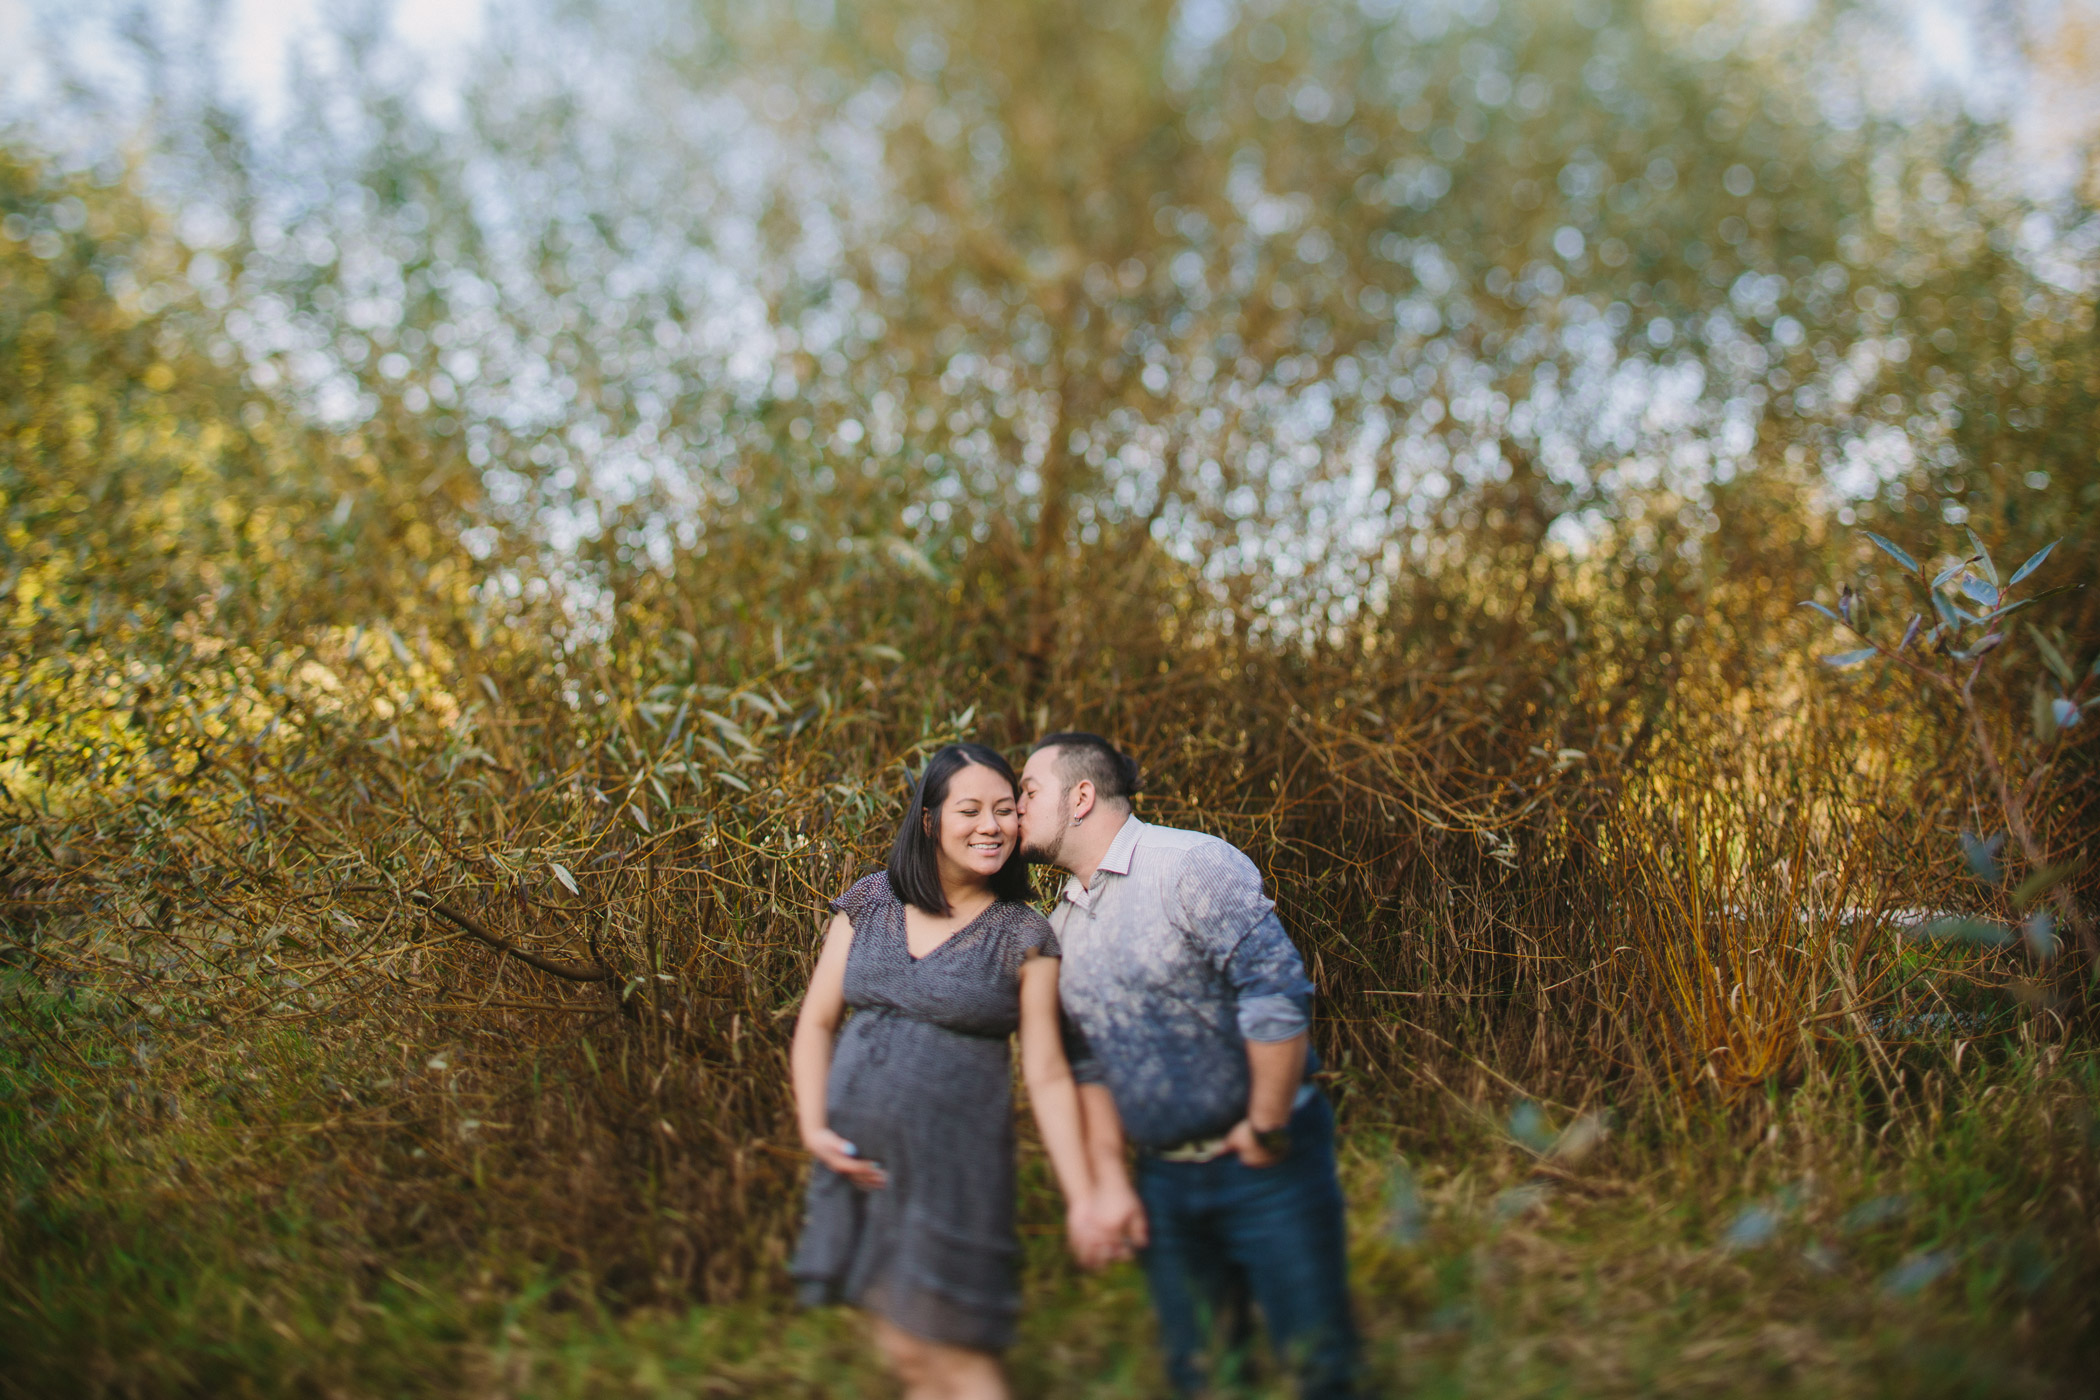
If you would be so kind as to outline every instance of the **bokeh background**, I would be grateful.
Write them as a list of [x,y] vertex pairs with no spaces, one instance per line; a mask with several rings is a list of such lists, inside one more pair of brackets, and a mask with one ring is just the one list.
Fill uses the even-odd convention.
[[[1375,1383],[1453,1394],[2081,1394],[2095,1359],[2093,954],[2095,610],[2100,14],[2091,4],[1462,0],[919,3],[3,4],[0,93],[0,718],[3,1217],[0,1394],[863,1394],[882,1390],[847,1318],[793,1315],[780,1288],[803,1166],[785,1104],[785,1045],[826,897],[875,863],[917,760],[952,737],[1016,747],[1049,727],[1100,728],[1140,755],[1148,816],[1228,834],[1262,864],[1320,985]],[[1029,1394],[1149,1395],[1159,1386],[1135,1276],[1079,1277],[1058,1256],[1056,1201],[1029,1159],[1029,1333],[1013,1364]]]

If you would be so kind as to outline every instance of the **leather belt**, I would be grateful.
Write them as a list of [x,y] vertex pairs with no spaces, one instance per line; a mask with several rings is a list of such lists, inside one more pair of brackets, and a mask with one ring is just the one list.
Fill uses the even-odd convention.
[[1160,1161],[1178,1163],[1203,1163],[1213,1161],[1226,1154],[1229,1149],[1226,1135],[1213,1138],[1192,1140],[1166,1148],[1146,1150],[1148,1156]]

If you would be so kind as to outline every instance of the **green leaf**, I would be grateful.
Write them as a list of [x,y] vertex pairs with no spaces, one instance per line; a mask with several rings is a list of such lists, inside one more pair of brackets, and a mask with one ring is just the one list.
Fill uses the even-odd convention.
[[1723,1235],[1720,1247],[1724,1252],[1735,1253],[1762,1247],[1771,1241],[1777,1233],[1781,1223],[1781,1214],[1770,1206],[1755,1205],[1743,1207]]
[[2027,627],[2046,665],[2068,688],[2077,685],[2076,673],[2061,653],[2038,628],[2028,622]]
[[2003,634],[1994,632],[1981,638],[1972,646],[1964,650],[1953,653],[1954,659],[1965,662],[1978,659],[2000,645],[2004,639]]
[[2028,598],[2006,604],[1985,615],[1983,621],[1987,624],[1993,624],[2032,605],[2038,599]]
[[1957,635],[1960,629],[1962,615],[1941,590],[1936,589],[1931,592],[1931,599],[1944,627],[1950,637]]
[[1990,584],[1995,588],[1998,581],[1998,575],[1989,551],[1971,527],[1966,532]]
[[1947,1250],[1915,1251],[1886,1275],[1882,1282],[1882,1291],[1892,1297],[1908,1297],[1918,1293],[1953,1267],[1957,1260],[1956,1253]]
[[1843,624],[1843,620],[1838,613],[1829,607],[1813,600],[1805,600],[1797,606],[1811,608],[1828,617],[1831,621]]
[[1543,1154],[1549,1149],[1555,1137],[1543,1111],[1537,1104],[1527,1099],[1518,1101],[1511,1112],[1509,1132],[1512,1138],[1535,1153]]
[[2058,595],[2083,589],[2083,585],[2060,585],[2000,607],[1982,620],[1986,622],[1991,622]]
[[2059,539],[2045,546],[2019,567],[2007,582],[2006,587],[2010,588],[2018,584],[2033,573],[2045,560],[2061,540]]
[[739,690],[731,696],[732,705],[742,703],[758,710],[765,715],[768,720],[778,720],[781,709],[765,697],[749,690]]
[[573,894],[580,895],[580,890],[574,877],[567,867],[558,862],[549,862],[549,868],[557,880]]
[[2045,746],[2053,743],[2057,736],[2059,727],[2056,721],[2052,702],[2053,698],[2046,685],[2038,678],[2033,694],[2031,709],[2031,723],[2036,743]]
[[702,708],[700,715],[712,725],[721,737],[738,746],[748,754],[761,754],[761,750],[741,726],[732,719]]
[[1837,669],[1846,669],[1859,665],[1876,657],[1878,653],[1875,648],[1870,647],[1826,656],[1820,658],[1823,663]]
[[1993,585],[1974,577],[1964,577],[1960,582],[1961,589],[1970,599],[1987,609],[1997,607],[1999,600],[1999,592]]
[[1912,574],[1916,576],[1920,571],[1920,566],[1907,552],[1886,538],[1872,531],[1865,532],[1869,539]]
[[2012,941],[2013,935],[2010,929],[1995,922],[1971,917],[1955,916],[1935,920],[1909,934],[1911,938],[1937,942],[1971,942],[2000,947]]
[[2056,698],[2051,702],[2053,716],[2060,728],[2071,728],[2080,722],[2081,714],[2080,707],[2066,698]]
[[2006,840],[2006,834],[2001,832],[1986,840],[1964,830],[1960,835],[1964,858],[1972,873],[1979,880],[1993,885],[2002,879],[2002,871],[1998,861],[1998,855]]
[[2055,923],[2053,915],[2046,911],[2038,911],[2028,917],[2023,927],[2023,932],[2030,949],[2037,958],[2046,962],[2056,953]]
[[2012,897],[2015,908],[2023,913],[2036,900],[2064,879],[2077,873],[2085,863],[2082,857],[2046,867],[2033,873],[2014,890]]
[[1938,590],[1965,570],[1973,560],[1964,558],[1956,561],[1945,568],[1931,580],[1931,587]]
[[1882,1195],[1870,1198],[1845,1212],[1837,1224],[1840,1232],[1849,1235],[1900,1219],[1910,1210],[1911,1199],[1904,1195]]
[[945,584],[946,577],[927,555],[902,538],[891,536],[884,540],[892,559],[908,570],[935,584]]
[[750,785],[737,775],[724,771],[719,771],[714,775],[722,782],[738,790],[748,794],[752,791]]

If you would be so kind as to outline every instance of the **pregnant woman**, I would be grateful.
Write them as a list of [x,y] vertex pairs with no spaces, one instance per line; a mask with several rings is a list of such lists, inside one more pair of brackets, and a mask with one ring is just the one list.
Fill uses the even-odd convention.
[[814,1158],[805,1230],[791,1267],[804,1303],[849,1302],[870,1312],[878,1345],[914,1400],[1001,1400],[1008,1394],[998,1354],[1012,1342],[1019,1305],[1009,1038],[1018,1029],[1031,1106],[1070,1214],[1086,1210],[1092,1189],[1081,1141],[1078,1097],[1059,1034],[1058,946],[1046,919],[1027,905],[1027,869],[1018,856],[1017,779],[1004,757],[980,744],[955,744],[937,751],[923,770],[883,872],[860,880],[839,897],[797,1024],[791,1056],[800,1135]]

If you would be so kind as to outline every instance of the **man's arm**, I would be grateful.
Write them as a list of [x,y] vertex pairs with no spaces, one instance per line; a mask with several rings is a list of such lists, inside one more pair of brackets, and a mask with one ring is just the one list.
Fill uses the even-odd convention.
[[1105,1084],[1091,1083],[1080,1085],[1079,1094],[1084,1137],[1089,1168],[1097,1182],[1119,1181],[1128,1186],[1125,1139],[1112,1094]]
[[1103,1083],[1082,1083],[1079,1087],[1080,1117],[1095,1198],[1086,1230],[1074,1232],[1075,1249],[1083,1266],[1096,1269],[1129,1258],[1148,1243],[1148,1229],[1143,1207],[1129,1179],[1123,1130],[1111,1091]]
[[1069,1222],[1069,1234],[1075,1256],[1084,1267],[1095,1269],[1129,1258],[1149,1240],[1144,1212],[1130,1180],[1123,1125],[1111,1091],[1105,1081],[1105,1070],[1078,1021],[1067,1014],[1062,1020],[1065,1051],[1077,1084],[1081,1135],[1093,1189],[1086,1210]]
[[1246,1113],[1226,1139],[1247,1166],[1264,1167],[1281,1157],[1263,1149],[1256,1135],[1285,1127],[1308,1060],[1311,986],[1300,957],[1276,916],[1274,903],[1263,894],[1261,875],[1244,853],[1221,841],[1201,844],[1186,855],[1167,902],[1167,917],[1217,968],[1231,988],[1238,1030],[1247,1050],[1250,1083]]
[[1246,1047],[1251,1079],[1247,1116],[1227,1136],[1227,1143],[1247,1166],[1258,1168],[1273,1165],[1282,1155],[1262,1148],[1259,1135],[1284,1128],[1290,1121],[1294,1101],[1303,1077],[1310,1037],[1302,1032],[1287,1039],[1275,1041],[1247,1040]]
[[1312,989],[1299,956],[1272,910],[1265,912],[1234,949],[1223,969],[1238,998],[1237,1018],[1248,1058],[1250,1086],[1246,1117],[1228,1136],[1229,1144],[1247,1166],[1261,1168],[1280,1160],[1280,1153],[1263,1149],[1258,1136],[1286,1128],[1310,1058],[1309,1002]]
[[1291,1117],[1295,1099],[1302,1081],[1309,1040],[1308,1034],[1301,1033],[1285,1040],[1269,1042],[1249,1040],[1246,1045],[1251,1081],[1247,1118],[1256,1132],[1265,1132],[1286,1126]]

